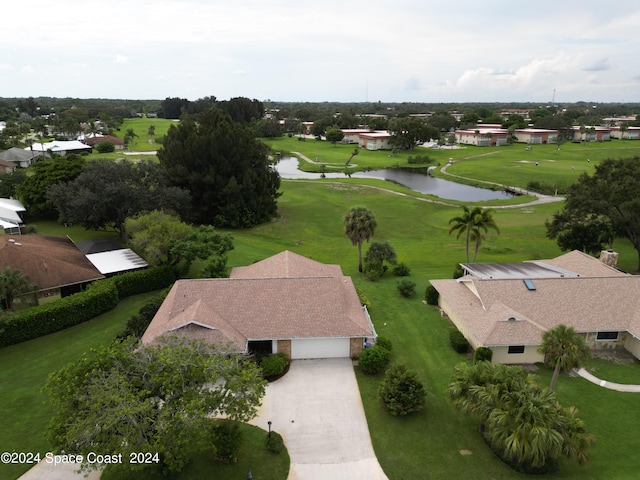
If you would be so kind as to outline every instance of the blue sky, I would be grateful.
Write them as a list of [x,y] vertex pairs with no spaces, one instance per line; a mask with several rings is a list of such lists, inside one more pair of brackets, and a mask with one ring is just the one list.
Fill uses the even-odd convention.
[[413,102],[522,101],[549,102],[555,93],[555,102],[640,102],[640,1],[618,0],[609,3],[592,0],[518,2],[498,0],[442,2],[410,0],[335,1],[310,2],[241,0],[110,0],[106,2],[67,0],[24,0],[3,6],[3,23],[0,33],[0,97],[52,96],[144,99],[174,97],[193,99],[213,95],[222,100],[237,96],[284,101]]

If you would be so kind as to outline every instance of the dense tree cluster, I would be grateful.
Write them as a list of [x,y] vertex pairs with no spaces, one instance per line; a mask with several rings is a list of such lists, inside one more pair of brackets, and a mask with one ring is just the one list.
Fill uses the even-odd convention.
[[80,224],[88,229],[100,230],[108,228],[123,233],[125,220],[140,213],[162,208],[176,212],[182,216],[188,214],[190,203],[189,191],[169,185],[163,170],[156,162],[144,161],[135,164],[125,161],[118,162],[108,161],[92,161],[85,166],[80,174],[72,181],[56,183],[47,188],[47,199],[52,202],[59,213],[59,220],[64,223]]
[[276,214],[280,178],[268,158],[268,148],[256,139],[248,128],[233,120],[219,109],[213,108],[194,116],[187,116],[177,125],[172,125],[158,154],[160,161],[172,185],[190,191],[193,201],[193,220],[198,223],[236,228],[252,226],[267,220]]

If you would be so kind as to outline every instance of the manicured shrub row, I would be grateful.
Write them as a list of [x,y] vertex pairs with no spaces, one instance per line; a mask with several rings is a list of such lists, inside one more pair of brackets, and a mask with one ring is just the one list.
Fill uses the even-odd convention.
[[0,322],[0,347],[11,345],[49,334],[86,321],[112,309],[117,305],[119,299],[116,287],[111,280],[102,280],[90,284],[84,292],[69,296],[44,305],[37,306],[17,312],[4,315]]
[[162,266],[153,268],[135,271],[122,274],[112,277],[118,292],[120,299],[134,295],[164,288],[170,285],[176,280],[175,272],[172,266]]
[[136,294],[156,290],[168,286],[176,279],[172,268],[160,267],[146,270],[127,273],[109,279],[101,280],[92,283],[82,292],[52,302],[16,312],[3,315],[0,319],[0,347],[11,345],[43,336],[78,324],[91,319],[114,308],[121,299]]

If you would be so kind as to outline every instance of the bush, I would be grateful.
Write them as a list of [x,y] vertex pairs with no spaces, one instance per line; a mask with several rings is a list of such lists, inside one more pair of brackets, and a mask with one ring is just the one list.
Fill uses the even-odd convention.
[[407,278],[402,278],[404,279],[399,280],[397,284],[397,290],[399,294],[403,297],[407,298],[415,295],[416,283],[411,280]]
[[387,350],[391,352],[393,348],[392,342],[387,338],[382,336],[378,336],[376,340],[376,345]]
[[413,156],[409,156],[406,161],[410,164],[427,164],[434,163],[434,160],[432,159],[427,155],[416,155],[415,157]]
[[285,353],[279,352],[278,353],[271,355],[263,357],[260,362],[260,366],[264,377],[271,377],[281,375],[289,364],[289,357]]
[[451,345],[456,352],[461,353],[465,353],[468,351],[470,346],[468,341],[460,331],[456,329],[452,329],[450,332],[450,341]]
[[456,267],[454,269],[452,277],[454,279],[460,278],[460,277],[464,276],[464,272],[463,268],[459,265],[456,265]]
[[424,404],[426,393],[423,385],[420,381],[415,373],[409,372],[404,365],[398,365],[387,370],[385,377],[379,388],[379,396],[384,405],[393,416],[404,415],[422,410]]
[[372,281],[376,281],[384,275],[388,268],[387,266],[381,263],[373,262],[367,262],[364,266],[363,270],[367,278]]
[[107,140],[99,142],[96,146],[96,150],[100,153],[110,153],[115,151],[115,144],[111,141]]
[[146,304],[141,307],[137,315],[132,316],[128,321],[124,331],[119,334],[116,338],[125,338],[129,336],[136,336],[139,340],[146,330],[155,315],[159,309],[168,293],[168,289],[159,294],[155,295],[148,300]]
[[410,275],[410,271],[409,267],[405,264],[404,263],[400,263],[394,267],[392,272],[394,276],[403,277],[409,276]]
[[213,441],[216,451],[216,458],[221,462],[227,464],[237,463],[242,436],[241,431],[237,422],[224,420],[216,423],[213,432]]
[[425,293],[425,299],[428,305],[438,305],[439,299],[439,294],[437,290],[432,285],[428,285],[426,288]]
[[266,445],[266,449],[273,454],[277,454],[281,453],[284,449],[284,443],[281,435],[274,431],[267,434]]
[[493,352],[490,348],[484,347],[479,347],[475,350],[474,355],[474,362],[487,361],[491,362],[492,360]]
[[370,348],[366,348],[359,354],[359,365],[363,372],[373,375],[381,373],[389,363],[391,355],[390,351],[380,346],[377,345]]

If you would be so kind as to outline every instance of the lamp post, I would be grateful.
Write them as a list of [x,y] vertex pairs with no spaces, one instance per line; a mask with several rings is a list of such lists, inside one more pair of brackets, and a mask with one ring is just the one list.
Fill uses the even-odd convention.
[[268,421],[267,424],[268,422],[268,438],[270,438],[271,429],[272,421]]

